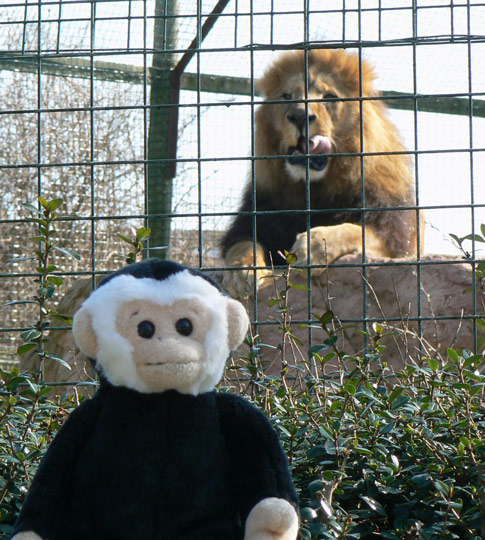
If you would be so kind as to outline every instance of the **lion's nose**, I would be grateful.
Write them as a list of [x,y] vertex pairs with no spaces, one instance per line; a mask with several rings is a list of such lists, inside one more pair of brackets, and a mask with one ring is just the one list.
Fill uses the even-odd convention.
[[[300,129],[302,129],[306,122],[307,118],[307,111],[302,107],[300,108],[295,108],[289,111],[287,117],[290,122],[294,124]],[[316,120],[316,115],[308,111],[308,122],[311,123]]]

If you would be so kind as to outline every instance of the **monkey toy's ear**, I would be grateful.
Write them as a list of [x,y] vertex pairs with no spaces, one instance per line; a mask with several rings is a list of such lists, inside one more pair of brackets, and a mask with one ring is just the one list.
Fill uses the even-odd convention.
[[92,323],[92,317],[86,308],[81,307],[74,316],[72,329],[75,340],[82,352],[92,359],[96,359],[99,350],[95,332],[94,331]]
[[229,350],[233,350],[242,343],[248,329],[249,319],[245,309],[241,303],[232,299],[228,299],[227,304],[228,339]]

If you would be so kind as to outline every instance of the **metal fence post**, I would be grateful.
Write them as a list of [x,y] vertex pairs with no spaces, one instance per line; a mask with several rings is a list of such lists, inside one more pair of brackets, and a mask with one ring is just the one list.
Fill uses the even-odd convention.
[[152,230],[149,247],[149,254],[164,258],[168,258],[170,249],[170,231],[172,204],[173,180],[175,173],[174,164],[166,161],[169,157],[169,144],[176,144],[176,141],[170,141],[170,124],[171,108],[167,105],[171,103],[171,72],[175,62],[175,56],[172,52],[175,48],[177,21],[177,0],[156,0],[155,7],[154,34],[154,51],[152,64],[149,123],[147,147],[147,160],[146,195],[148,220],[147,224]]

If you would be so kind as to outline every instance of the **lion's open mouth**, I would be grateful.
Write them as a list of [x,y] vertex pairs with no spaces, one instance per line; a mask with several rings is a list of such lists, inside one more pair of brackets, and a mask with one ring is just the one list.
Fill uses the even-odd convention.
[[[306,142],[305,137],[301,136],[298,141],[298,146],[289,147],[288,153],[292,156],[288,158],[288,162],[292,165],[306,166],[306,160],[309,159],[309,164],[310,168],[320,171],[326,167],[328,160],[328,154],[332,152],[332,144],[329,138],[321,135],[314,135],[309,140],[309,153],[306,149]],[[309,158],[303,154],[312,154]]]

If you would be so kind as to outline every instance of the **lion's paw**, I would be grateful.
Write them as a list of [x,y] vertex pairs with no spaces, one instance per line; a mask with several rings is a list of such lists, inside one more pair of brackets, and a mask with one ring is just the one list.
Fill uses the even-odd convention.
[[222,283],[225,290],[233,297],[241,300],[254,297],[255,284],[256,282],[256,289],[267,284],[274,275],[273,271],[270,269],[261,269],[257,270],[249,269],[239,269],[237,270],[230,270],[225,272]]
[[[312,275],[317,275],[322,273],[327,265],[332,263],[341,256],[352,253],[357,253],[362,252],[362,229],[360,225],[347,223],[337,225],[313,227],[309,232],[305,232],[298,234],[291,251],[297,256],[297,264],[304,266],[310,264],[320,266],[319,268],[312,269]],[[368,247],[370,251],[376,242],[374,235],[368,234]],[[309,249],[310,247],[311,257],[309,257]]]
[[[332,262],[336,258],[329,249],[325,232],[325,227],[312,228],[309,233],[305,232],[298,234],[295,242],[291,250],[295,255],[297,259],[296,264],[304,266],[309,264],[316,265],[326,265]],[[319,272],[323,272],[324,268],[313,269],[311,273]],[[309,255],[309,247],[311,252],[311,258]]]

